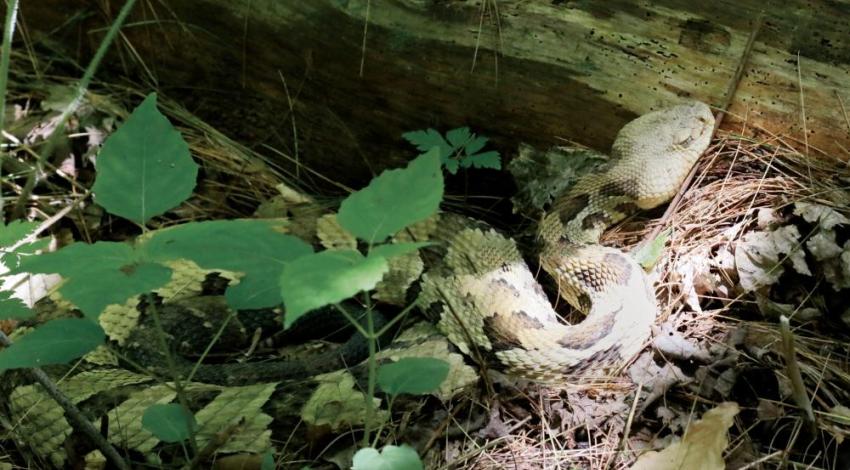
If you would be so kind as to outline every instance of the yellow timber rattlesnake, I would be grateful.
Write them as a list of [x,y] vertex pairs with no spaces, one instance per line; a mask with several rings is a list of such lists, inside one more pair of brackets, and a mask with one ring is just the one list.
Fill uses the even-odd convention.
[[715,120],[707,104],[696,102],[653,111],[636,119],[620,129],[612,148],[612,160],[606,170],[585,176],[554,204],[539,226],[538,237],[543,244],[539,263],[557,282],[561,296],[588,316],[577,325],[565,325],[558,316],[512,241],[490,230],[474,228],[458,229],[451,237],[443,268],[426,273],[421,300],[432,311],[439,312],[441,329],[463,352],[493,357],[509,374],[534,380],[553,381],[599,374],[637,353],[647,338],[658,309],[653,289],[639,265],[627,254],[598,244],[603,230],[639,209],[649,209],[665,203],[675,195],[689,172],[709,144]]

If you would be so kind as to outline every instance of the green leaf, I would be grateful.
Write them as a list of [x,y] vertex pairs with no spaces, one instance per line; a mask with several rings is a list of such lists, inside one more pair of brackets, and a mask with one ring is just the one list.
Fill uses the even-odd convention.
[[338,212],[337,220],[344,228],[359,238],[370,243],[380,242],[407,226],[430,216],[437,210],[443,195],[443,178],[440,169],[439,151],[433,149],[412,161],[405,169],[389,170],[374,178],[367,187],[348,196],[342,203]]
[[459,160],[453,158],[449,158],[442,161],[443,165],[450,174],[455,175],[460,166]]
[[472,167],[476,168],[501,169],[501,163],[499,153],[496,151],[490,151],[479,154],[473,155],[465,157],[460,160],[462,167],[467,168]]
[[284,266],[280,279],[280,286],[285,308],[284,326],[288,328],[296,320],[308,312],[317,308],[342,301],[360,292],[374,288],[388,270],[386,258],[379,256],[365,257],[357,251],[349,250],[329,250],[302,257]]
[[262,459],[260,470],[275,470],[276,466],[275,462],[274,455],[271,451],[269,451],[263,454]]
[[156,232],[143,246],[151,260],[189,259],[205,269],[220,269],[244,273],[238,284],[228,288],[226,295],[229,305],[237,309],[255,309],[273,307],[281,304],[279,280],[284,264],[313,252],[311,246],[296,237],[282,233],[285,222],[281,220],[239,219],[213,221],[185,224]]
[[380,453],[375,448],[365,448],[358,450],[353,459],[352,470],[423,470],[423,465],[416,451],[407,445],[399,446],[388,445],[383,447]]
[[195,185],[198,166],[192,159],[187,145],[180,134],[156,108],[156,93],[151,93],[132,113],[124,124],[106,140],[97,158],[96,165],[97,175],[93,190],[96,202],[109,212],[140,224],[180,204],[189,197]]
[[488,138],[480,136],[472,136],[474,137],[464,144],[464,152],[466,156],[473,155],[477,152],[482,149],[488,140]]
[[0,247],[5,248],[16,244],[38,228],[39,223],[19,220],[15,220],[6,225],[0,224]]
[[402,134],[403,139],[404,138],[414,145],[422,152],[426,152],[430,150],[434,147],[438,147],[440,149],[441,155],[445,158],[452,154],[452,148],[435,129],[426,129],[428,130],[413,131]]
[[401,359],[394,363],[381,365],[378,371],[377,381],[382,390],[391,395],[398,395],[403,393],[419,395],[429,393],[437,390],[448,375],[450,364],[442,360],[425,357],[410,357]]
[[50,243],[50,238],[42,238],[29,243],[25,243],[12,250],[0,255],[0,262],[8,268],[13,269],[17,268],[20,264],[21,260],[25,257],[31,256],[35,254],[39,251],[46,251]]
[[150,432],[163,442],[172,443],[181,442],[189,438],[192,432],[197,429],[197,424],[193,415],[181,405],[177,404],[156,404],[147,408],[142,418],[142,424],[145,429]]
[[104,343],[105,334],[99,325],[87,319],[65,318],[50,321],[36,328],[19,339],[11,346],[0,351],[0,371],[17,368],[38,367],[55,364],[66,364],[72,360],[80,357]]
[[68,300],[77,306],[87,317],[96,318],[107,305],[125,302],[130,297],[153,290],[164,285],[170,280],[171,270],[167,267],[145,261],[131,245],[114,242],[98,242],[94,244],[75,243],[58,251],[22,259],[21,265],[12,272],[46,273],[59,273],[65,280],[59,292]]
[[464,127],[447,131],[446,137],[451,146],[456,150],[468,142],[472,137],[472,135],[468,127]]
[[369,254],[370,257],[379,256],[389,259],[393,257],[402,255],[412,251],[414,251],[433,244],[429,242],[416,242],[414,243],[406,243],[384,244],[373,247]]
[[634,259],[646,270],[651,269],[657,262],[660,258],[672,232],[672,228],[668,228],[660,233],[657,237],[647,244],[641,247],[633,255]]
[[0,294],[0,320],[11,319],[13,318],[18,319],[28,318],[33,315],[33,311],[23,303],[20,299],[12,297],[12,291],[2,291]]

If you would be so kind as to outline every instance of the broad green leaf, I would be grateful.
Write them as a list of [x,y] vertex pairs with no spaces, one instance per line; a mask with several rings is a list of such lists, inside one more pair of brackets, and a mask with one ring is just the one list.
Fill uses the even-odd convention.
[[276,466],[273,452],[270,451],[263,454],[262,459],[260,470],[275,470]]
[[32,317],[33,313],[32,310],[23,303],[20,299],[12,297],[12,291],[4,291],[0,293],[0,320],[11,319],[20,319]]
[[11,346],[0,351],[0,371],[17,368],[39,367],[54,364],[64,364],[82,356],[103,343],[105,339],[105,334],[99,325],[87,319],[66,318],[49,321],[20,338]]
[[379,256],[365,257],[357,251],[349,250],[329,250],[299,258],[285,266],[280,277],[280,286],[285,308],[284,326],[289,327],[293,322],[306,313],[317,308],[342,301],[360,292],[373,289],[389,268],[385,257]]
[[450,156],[453,150],[451,147],[436,130],[428,128],[427,130],[413,131],[402,134],[403,139],[404,138],[414,145],[422,152],[426,152],[430,150],[434,147],[438,147],[443,158]]
[[464,127],[451,130],[446,133],[446,137],[449,143],[454,149],[458,149],[470,140],[472,136],[468,127]]
[[660,258],[673,230],[669,228],[660,233],[657,237],[645,245],[642,246],[633,256],[636,261],[646,270],[651,269],[657,262]]
[[416,451],[407,445],[399,446],[388,445],[382,448],[381,452],[373,448],[365,448],[358,450],[353,459],[352,470],[423,470],[423,465]]
[[62,276],[65,281],[59,291],[68,300],[74,304],[88,317],[96,318],[107,305],[125,302],[130,297],[153,290],[164,285],[170,280],[171,270],[167,267],[145,261],[137,251],[129,244],[113,242],[98,242],[94,244],[75,243],[55,252],[24,258],[16,272],[43,273],[56,273]]
[[348,196],[342,203],[338,212],[337,220],[344,228],[359,238],[370,243],[380,242],[408,225],[426,218],[434,213],[438,208],[443,195],[443,178],[440,169],[439,150],[432,149],[411,162],[406,168],[386,171],[372,180],[367,187]]
[[0,247],[8,247],[15,244],[37,229],[39,224],[35,222],[16,220],[6,225],[0,224]]
[[140,224],[146,223],[149,219],[177,206],[189,197],[195,186],[198,166],[192,159],[187,145],[180,134],[156,108],[156,93],[151,93],[132,113],[124,124],[106,140],[97,158],[96,165],[97,175],[93,190],[96,202],[109,212]]
[[378,371],[377,381],[382,390],[391,395],[398,395],[403,393],[419,395],[429,393],[437,390],[448,375],[450,366],[446,361],[427,357],[407,357],[393,363],[381,365]]
[[296,237],[282,233],[285,222],[281,220],[239,219],[202,222],[181,225],[157,232],[142,245],[150,259],[158,260],[189,259],[205,269],[220,269],[244,273],[238,284],[228,288],[226,295],[229,305],[237,309],[256,309],[278,306],[281,302],[279,279],[284,264],[313,252],[311,246]]
[[144,428],[161,440],[168,443],[180,442],[188,439],[197,428],[194,416],[180,404],[156,404],[148,407],[142,418],[142,424]]

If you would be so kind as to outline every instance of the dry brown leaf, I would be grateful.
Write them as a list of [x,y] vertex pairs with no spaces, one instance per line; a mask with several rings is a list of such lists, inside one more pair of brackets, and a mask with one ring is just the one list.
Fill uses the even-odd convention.
[[660,452],[651,451],[641,455],[630,470],[725,470],[725,464],[722,454],[728,443],[727,429],[732,425],[734,417],[739,411],[738,403],[733,402],[725,402],[703,414],[703,418],[690,426],[682,441],[672,444]]

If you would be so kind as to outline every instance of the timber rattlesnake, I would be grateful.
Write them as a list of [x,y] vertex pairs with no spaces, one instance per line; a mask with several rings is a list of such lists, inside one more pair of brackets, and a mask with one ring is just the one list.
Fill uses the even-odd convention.
[[642,269],[628,254],[598,244],[603,230],[637,210],[657,207],[674,196],[694,164],[709,145],[715,120],[706,104],[695,102],[654,111],[636,119],[620,129],[612,148],[612,162],[606,170],[586,176],[556,202],[539,226],[538,237],[542,243],[539,263],[558,283],[559,292],[571,305],[587,314],[587,319],[576,325],[563,324],[519,253],[514,242],[490,230],[467,228],[453,231],[442,267],[426,273],[421,300],[427,309],[439,312],[441,330],[465,353],[494,358],[509,374],[534,380],[552,381],[598,374],[636,354],[650,334],[650,327],[658,311],[654,292]]
[[[640,267],[626,253],[597,244],[603,230],[635,210],[658,206],[675,194],[698,157],[708,147],[714,120],[706,104],[694,103],[656,111],[632,121],[619,132],[611,154],[614,158],[607,170],[586,176],[556,202],[539,227],[541,265],[559,282],[559,292],[570,304],[588,313],[588,317],[576,326],[562,323],[513,241],[483,226],[446,213],[436,226],[436,238],[448,241],[441,260],[423,274],[418,304],[426,311],[439,313],[439,328],[462,352],[484,360],[494,359],[511,375],[546,381],[580,378],[630,358],[644,344],[658,309],[654,293]],[[268,381],[272,384],[214,388],[221,393],[197,413],[208,418],[205,429],[212,435],[228,418],[222,410],[232,410],[236,417],[245,408],[231,404],[237,394],[252,403],[250,415],[258,423],[245,431],[245,441],[253,445],[233,445],[220,450],[261,452],[270,445],[265,428],[271,421],[298,423],[301,419],[311,426],[335,430],[359,426],[362,422],[362,401],[355,376],[345,370],[311,377],[311,383],[279,382],[290,368],[272,361],[264,364],[219,364],[195,368],[188,363],[177,368],[196,371],[196,379],[227,384]],[[147,384],[152,378],[123,370],[115,360],[96,351],[85,358],[104,367],[78,374],[65,381],[63,391],[76,403],[113,389],[119,393],[90,404],[90,416],[121,415],[128,426],[110,428],[109,439],[122,446],[148,452],[159,442],[141,431],[141,405],[172,401],[174,394],[168,387],[156,386],[130,391],[134,384]],[[62,441],[73,432],[62,411],[35,386],[27,385],[8,390],[11,416],[38,453],[60,467],[67,459]],[[393,345],[378,353],[380,361],[439,354],[452,364],[453,378],[442,385],[444,399],[475,380],[475,374],[459,355],[448,350],[446,342],[421,325],[403,332]],[[147,354],[158,346],[147,337],[115,336],[113,332],[133,333],[138,315],[137,299],[120,308],[118,315],[101,314],[101,323],[116,344],[138,343]],[[137,361],[158,370],[162,354],[136,357]],[[186,319],[185,307],[175,304],[176,331]],[[202,393],[212,393],[208,385],[188,383]],[[200,280],[192,290],[172,279],[183,291],[200,290]],[[415,277],[403,276],[407,285],[422,271],[421,262]],[[314,387],[312,392],[293,388],[302,385]],[[173,267],[176,274],[187,270]],[[301,413],[292,421],[294,410]]]

